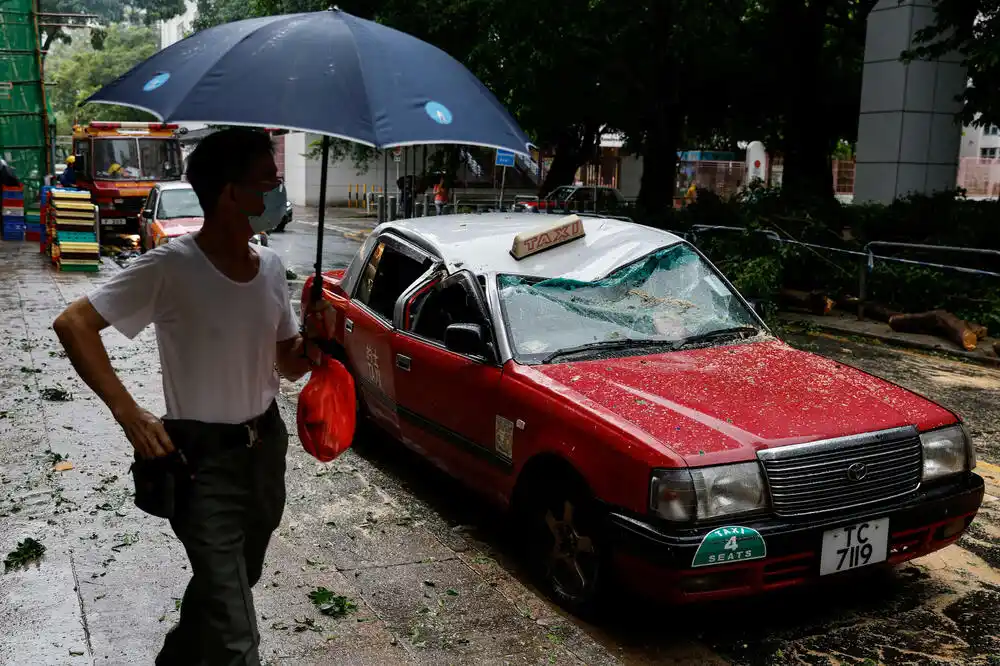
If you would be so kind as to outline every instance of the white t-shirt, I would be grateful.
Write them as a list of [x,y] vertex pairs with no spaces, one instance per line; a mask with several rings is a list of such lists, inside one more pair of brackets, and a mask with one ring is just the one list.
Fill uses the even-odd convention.
[[144,254],[88,296],[92,306],[115,328],[131,340],[151,322],[155,327],[161,363],[167,417],[217,423],[240,423],[263,413],[277,394],[280,382],[275,369],[276,343],[297,336],[298,328],[289,297],[285,270],[279,256],[267,247],[253,246],[261,259],[257,276],[248,283],[238,283],[221,274],[199,247],[191,233]]

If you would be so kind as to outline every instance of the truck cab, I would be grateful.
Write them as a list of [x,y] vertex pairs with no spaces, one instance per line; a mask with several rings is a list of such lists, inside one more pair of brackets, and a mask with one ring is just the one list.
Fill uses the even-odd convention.
[[140,216],[151,189],[158,182],[181,181],[183,172],[178,125],[155,122],[92,122],[86,126],[74,126],[73,139],[73,153],[75,157],[76,187],[90,192],[92,201],[98,206],[102,244],[106,244],[110,237],[120,237],[112,244],[118,245],[129,242],[137,248],[140,228]]

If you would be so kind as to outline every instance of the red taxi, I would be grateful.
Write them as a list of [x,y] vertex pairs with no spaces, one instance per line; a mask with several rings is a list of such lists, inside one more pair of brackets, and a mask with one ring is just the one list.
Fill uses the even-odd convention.
[[143,209],[139,232],[141,252],[145,252],[161,245],[174,238],[200,230],[204,222],[204,214],[196,195],[190,184],[186,182],[165,182],[156,184],[151,190]]
[[618,581],[676,602],[765,592],[880,564],[895,564],[935,551],[957,540],[975,516],[983,498],[984,482],[975,473],[975,449],[956,413],[896,385],[775,339],[753,308],[695,247],[669,233],[621,220],[571,216],[546,221],[528,213],[417,218],[379,225],[346,269],[324,274],[324,295],[336,309],[334,353],[344,359],[357,384],[359,414],[524,521],[524,542],[547,590],[561,604],[583,615],[597,609],[602,595]]

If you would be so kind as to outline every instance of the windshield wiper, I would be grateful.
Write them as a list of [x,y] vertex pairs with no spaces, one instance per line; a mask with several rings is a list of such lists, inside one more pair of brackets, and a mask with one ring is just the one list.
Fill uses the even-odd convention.
[[670,347],[673,343],[667,340],[637,339],[622,339],[596,342],[560,349],[546,356],[540,363],[547,364],[558,358],[580,353],[602,351],[611,351],[634,348],[659,347]]
[[717,330],[688,337],[673,343],[673,348],[677,349],[690,345],[705,342],[715,341],[728,338],[741,338],[747,334],[756,335],[761,332],[758,328],[750,326],[741,326]]

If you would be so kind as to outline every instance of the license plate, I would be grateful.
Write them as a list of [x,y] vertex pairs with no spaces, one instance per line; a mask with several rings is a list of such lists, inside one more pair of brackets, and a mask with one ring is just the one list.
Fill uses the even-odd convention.
[[127,218],[101,218],[101,225],[112,226],[124,226],[127,222]]
[[823,536],[820,567],[820,576],[847,571],[882,562],[887,559],[889,528],[889,518],[882,518],[846,526],[824,532]]

